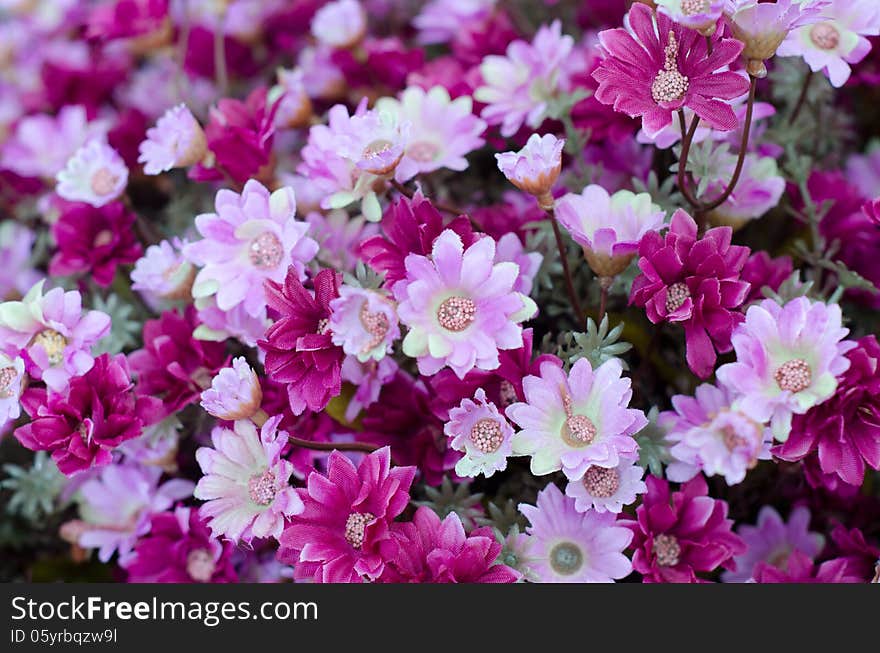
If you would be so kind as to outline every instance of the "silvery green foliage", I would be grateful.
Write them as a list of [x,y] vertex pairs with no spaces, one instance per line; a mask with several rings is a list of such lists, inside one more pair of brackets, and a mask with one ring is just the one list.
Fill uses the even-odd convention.
[[6,478],[0,483],[0,487],[13,493],[6,506],[7,511],[20,516],[32,522],[36,522],[42,518],[55,512],[57,499],[67,480],[54,463],[44,451],[37,451],[31,466],[27,468],[12,464],[2,465]]
[[487,507],[488,514],[477,516],[475,521],[478,526],[487,526],[491,527],[495,530],[499,540],[503,542],[508,533],[515,529],[518,531],[526,523],[523,517],[519,512],[517,508],[517,503],[512,499],[508,498],[503,504],[499,505],[494,502],[490,502]]
[[457,513],[466,531],[470,531],[477,525],[476,518],[484,514],[481,502],[483,497],[482,493],[471,494],[467,483],[453,484],[448,476],[443,479],[439,488],[425,487],[426,500],[420,501],[414,501],[415,506],[428,506],[443,519],[451,513]]
[[652,201],[658,205],[665,211],[670,214],[682,206],[685,201],[677,189],[676,179],[674,175],[668,176],[661,184],[655,171],[652,170],[648,175],[647,181],[637,177],[633,177],[631,181],[634,193],[647,193],[651,195]]
[[346,285],[357,287],[369,290],[376,290],[380,288],[384,281],[384,275],[367,266],[360,260],[355,267],[354,275],[346,271],[343,275],[343,280]]
[[664,430],[658,426],[657,419],[659,412],[655,405],[647,414],[649,422],[639,433],[634,436],[639,446],[639,464],[642,468],[647,469],[651,474],[663,478],[663,466],[671,462],[672,458],[669,452],[669,444]]
[[[562,332],[555,341],[555,351],[546,336],[541,348],[546,351],[551,351],[563,361],[566,370],[579,359],[586,358],[594,369],[612,358],[618,358],[633,347],[630,343],[619,340],[625,326],[622,322],[617,324],[614,328],[609,330],[608,316],[606,314],[598,326],[592,318],[588,318],[586,332]],[[624,370],[628,369],[627,362],[621,359]]]
[[136,345],[138,336],[142,330],[142,325],[138,319],[132,319],[135,310],[132,304],[121,301],[117,295],[111,293],[106,300],[96,293],[92,298],[91,304],[93,308],[109,315],[111,319],[111,328],[109,333],[93,347],[93,354],[97,356],[106,353],[114,355]]

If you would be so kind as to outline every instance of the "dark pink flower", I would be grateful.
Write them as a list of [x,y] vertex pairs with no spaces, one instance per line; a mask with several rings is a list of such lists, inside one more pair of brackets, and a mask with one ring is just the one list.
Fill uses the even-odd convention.
[[772,452],[784,460],[799,461],[816,452],[822,472],[837,475],[845,482],[858,487],[864,481],[865,468],[880,469],[880,344],[872,334],[857,341],[857,347],[846,353],[851,365],[838,379],[837,389],[831,398],[815,406],[804,414],[794,416],[790,437]]
[[791,257],[783,256],[772,259],[766,251],[760,251],[751,255],[744,264],[740,276],[741,280],[750,283],[750,290],[744,302],[746,304],[763,300],[764,296],[762,292],[763,287],[767,287],[776,292],[780,285],[791,276],[793,269],[793,263]]
[[863,532],[858,528],[847,529],[841,524],[836,524],[831,533],[831,539],[833,543],[833,548],[838,559],[846,560],[846,574],[852,576],[856,576],[864,582],[870,581],[877,572],[877,567],[880,562],[880,546],[876,541],[868,542]]
[[110,40],[140,36],[157,31],[165,24],[168,18],[168,0],[112,0],[100,4],[94,7],[89,15],[86,30],[87,38]]
[[656,14],[656,31],[654,12],[645,4],[635,3],[629,13],[630,31],[620,28],[603,31],[598,35],[606,56],[592,76],[600,83],[595,96],[601,102],[614,105],[614,109],[633,117],[640,116],[646,133],[652,136],[671,123],[674,112],[682,108],[690,108],[708,125],[721,131],[732,131],[739,125],[729,101],[748,92],[749,83],[741,75],[723,69],[736,61],[743,49],[743,44],[736,39],[722,38],[718,32],[713,38],[713,52],[709,56],[705,38],[695,31],[679,25],[663,14]]
[[503,549],[490,528],[477,528],[467,535],[457,513],[451,513],[443,520],[429,507],[422,506],[416,510],[412,521],[394,524],[392,528],[393,535],[399,546],[397,556],[385,566],[385,571],[377,581],[387,583],[514,583],[520,578],[520,574],[506,565],[494,563]]
[[635,551],[633,558],[633,568],[643,575],[643,582],[662,582],[685,583],[704,582],[696,573],[716,571],[719,567],[735,570],[734,556],[745,553],[746,548],[742,539],[732,532],[733,521],[727,518],[728,507],[726,502],[708,496],[706,482],[702,474],[682,485],[680,490],[671,494],[668,482],[649,474],[646,480],[648,491],[636,512],[636,521],[625,521],[620,524],[630,526],[634,533],[632,547]]
[[112,283],[117,267],[122,264],[132,264],[142,255],[142,247],[135,237],[133,227],[136,217],[122,203],[117,201],[98,208],[86,203],[70,203],[53,227],[53,235],[58,246],[58,250],[50,262],[50,275],[65,275],[90,273],[98,285],[106,287]]
[[690,369],[701,378],[707,378],[712,372],[716,359],[716,350],[721,353],[730,352],[732,330],[745,318],[737,310],[743,303],[750,289],[750,284],[740,279],[740,273],[749,254],[748,247],[731,245],[732,231],[730,227],[719,227],[708,230],[701,238],[697,238],[697,225],[685,211],[679,209],[673,216],[669,230],[664,237],[654,231],[646,233],[639,246],[639,266],[641,273],[633,282],[629,303],[644,307],[649,320],[655,324],[665,322],[680,323],[684,326],[687,348],[686,358]]
[[129,583],[218,583],[235,582],[239,579],[231,562],[235,546],[232,541],[220,542],[212,536],[211,531],[196,509],[187,507],[178,507],[172,511],[163,512],[152,515],[149,533],[138,541],[131,555],[125,557],[120,563],[127,573]]
[[33,419],[15,431],[15,436],[27,449],[49,451],[59,470],[68,475],[96,466],[109,464],[112,459],[112,451],[121,444],[140,435],[145,424],[153,423],[161,415],[161,402],[156,398],[136,395],[125,356],[121,354],[114,357],[105,354],[95,359],[94,366],[84,375],[71,378],[68,395],[52,393],[38,405],[27,400],[24,404]]
[[296,416],[306,410],[321,411],[341,390],[341,370],[344,354],[342,348],[332,343],[332,335],[328,328],[330,313],[329,303],[339,295],[337,273],[332,270],[322,270],[313,278],[314,295],[303,286],[295,269],[291,266],[283,285],[267,280],[265,287],[267,304],[280,318],[266,330],[265,338],[257,343],[266,354],[265,363],[266,372],[274,381],[287,384],[290,406]]
[[138,393],[161,398],[168,414],[175,412],[198,399],[202,391],[209,387],[213,378],[228,362],[224,343],[195,339],[192,334],[198,325],[195,309],[190,305],[182,315],[174,310],[166,311],[157,319],[147,321],[144,327],[144,347],[130,354],[129,359],[132,369],[138,376]]
[[778,569],[767,563],[758,563],[753,576],[755,583],[859,583],[864,581],[847,573],[848,565],[844,558],[831,559],[817,566],[809,556],[795,549],[790,555],[785,570]]
[[386,562],[396,557],[398,546],[390,531],[390,524],[406,507],[410,499],[409,492],[415,473],[414,467],[391,467],[390,449],[386,447],[365,456],[357,467],[337,450],[330,454],[326,476],[314,471],[307,479],[307,488],[298,490],[306,508],[302,513],[293,517],[281,536],[278,557],[282,562],[295,565],[295,574],[298,579],[310,578],[317,582],[360,582],[365,578],[375,580],[383,573]]

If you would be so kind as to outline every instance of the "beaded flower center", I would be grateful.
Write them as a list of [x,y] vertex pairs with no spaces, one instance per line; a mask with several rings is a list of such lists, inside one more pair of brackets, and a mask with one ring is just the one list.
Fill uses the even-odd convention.
[[808,363],[802,359],[793,359],[785,363],[776,370],[774,377],[779,388],[784,391],[789,391],[793,393],[801,392],[811,385],[812,377],[812,372]]
[[14,392],[11,386],[17,374],[14,367],[6,367],[1,369],[0,370],[0,398],[8,398],[13,396]]
[[816,46],[824,50],[832,50],[836,48],[840,41],[840,33],[834,25],[826,22],[814,24],[810,31],[810,38]]
[[322,318],[318,320],[316,332],[319,335],[324,335],[330,332],[329,325],[329,318]]
[[690,16],[706,12],[709,8],[709,4],[708,0],[681,0],[681,10],[683,15]]
[[108,168],[100,168],[92,175],[90,187],[93,192],[99,196],[104,196],[113,192],[118,181],[118,177],[112,173]]
[[432,143],[425,141],[420,141],[410,145],[407,149],[407,155],[412,159],[416,161],[426,163],[434,161],[436,159],[439,152],[439,147]]
[[449,331],[456,332],[461,332],[470,326],[475,321],[476,305],[474,301],[465,297],[455,296],[447,299],[442,302],[438,309],[437,316],[440,326]]
[[359,312],[359,319],[366,332],[372,336],[369,342],[362,348],[366,352],[378,346],[384,339],[390,327],[389,321],[386,315],[381,312],[370,312],[368,302],[365,301],[362,305]]
[[562,428],[562,438],[569,446],[576,447],[583,447],[592,443],[596,436],[597,430],[590,418],[584,415],[573,414],[570,395],[563,394],[563,405],[566,415],[566,419]]
[[666,313],[672,313],[678,310],[684,304],[687,299],[691,297],[688,286],[683,282],[678,282],[667,288],[667,294],[665,304]]
[[375,519],[375,516],[368,512],[362,513],[355,512],[350,514],[346,520],[344,538],[355,548],[360,548],[363,544],[365,536],[365,529],[368,524]]
[[608,498],[614,495],[618,490],[620,486],[620,474],[616,468],[607,468],[596,466],[590,466],[585,473],[583,479],[583,484],[588,493],[592,496],[598,498]]
[[268,469],[261,474],[256,475],[249,479],[248,484],[248,492],[250,497],[253,502],[259,505],[264,506],[271,504],[275,497],[277,491],[275,475],[272,471]]
[[652,84],[651,90],[653,99],[658,103],[674,102],[682,99],[689,88],[689,79],[680,73],[677,67],[677,58],[679,46],[674,33],[670,30],[668,44],[664,49],[665,59],[663,70],[659,71]]
[[259,269],[270,269],[276,267],[281,261],[283,257],[283,247],[278,237],[272,231],[267,231],[256,237],[250,244],[248,252],[248,256],[250,261],[253,266]]
[[575,573],[580,569],[583,564],[584,558],[582,551],[575,543],[569,542],[562,542],[553,547],[549,556],[549,561],[551,566],[555,572],[561,575],[570,575]]
[[673,567],[679,563],[681,552],[681,548],[675,536],[667,534],[659,534],[653,538],[653,552],[658,565],[664,567]]
[[210,581],[214,573],[216,566],[212,555],[206,550],[201,548],[190,551],[187,556],[186,567],[187,574],[195,581],[205,583]]
[[480,451],[487,454],[497,451],[503,442],[503,436],[501,426],[496,419],[484,418],[475,423],[471,430],[470,438],[475,447]]
[[33,344],[42,346],[46,353],[50,364],[54,366],[60,364],[63,360],[63,354],[68,342],[66,338],[54,329],[46,329],[34,336]]

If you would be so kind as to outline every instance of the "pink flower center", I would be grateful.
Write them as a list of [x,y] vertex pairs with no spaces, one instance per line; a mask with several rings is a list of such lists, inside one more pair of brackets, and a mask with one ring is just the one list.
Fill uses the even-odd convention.
[[500,382],[499,389],[499,393],[501,405],[505,408],[517,402],[518,398],[514,387],[512,383],[505,379]]
[[780,366],[775,373],[774,377],[778,386],[781,390],[796,393],[800,392],[810,386],[812,379],[812,374],[811,369],[807,362],[802,359],[793,359]]
[[14,391],[11,387],[12,384],[17,375],[17,373],[14,367],[6,367],[0,370],[0,398],[9,398],[13,396]]
[[667,288],[667,294],[665,304],[666,313],[672,313],[678,310],[684,304],[687,299],[691,297],[688,286],[683,282],[678,282]]
[[275,497],[277,492],[275,475],[272,471],[268,469],[261,474],[256,475],[249,479],[248,484],[248,492],[250,497],[253,502],[259,505],[264,506],[271,504]]
[[584,415],[575,415],[572,411],[572,402],[570,396],[563,394],[563,404],[566,415],[566,420],[563,425],[561,434],[563,439],[569,446],[576,447],[581,447],[586,446],[593,442],[597,434],[597,430],[591,419]]
[[736,448],[747,444],[747,440],[739,435],[731,425],[724,425],[721,430],[722,440],[729,452],[733,452]]
[[106,196],[113,192],[118,181],[118,177],[112,173],[108,168],[100,168],[93,174],[90,185],[93,192],[99,196]]
[[363,152],[363,156],[365,159],[369,159],[380,156],[385,153],[391,150],[394,145],[386,139],[380,139],[374,141],[367,145]]
[[316,331],[317,335],[324,335],[330,332],[329,325],[329,318],[320,318],[317,324]]
[[824,50],[832,50],[836,48],[840,41],[840,33],[834,25],[826,22],[814,24],[810,31],[810,35],[811,39],[816,46]]
[[680,73],[677,67],[677,60],[679,45],[674,33],[670,30],[668,44],[664,49],[665,59],[663,70],[659,71],[652,84],[652,96],[656,103],[676,102],[683,98],[689,87],[689,79]]
[[375,519],[375,516],[368,512],[362,513],[355,512],[350,514],[346,520],[344,538],[355,548],[361,548],[364,542],[366,526]]
[[63,360],[63,354],[68,342],[66,338],[58,332],[53,329],[45,329],[36,335],[33,339],[32,344],[41,346],[46,353],[50,365],[59,365]]
[[476,306],[475,302],[469,298],[454,296],[443,301],[438,310],[437,314],[438,322],[444,329],[454,332],[461,332],[471,325],[475,321]]
[[102,247],[108,245],[113,241],[114,235],[112,231],[108,230],[102,230],[97,233],[93,241],[93,245],[95,248]]
[[259,269],[268,269],[275,268],[281,261],[283,257],[283,248],[281,243],[277,236],[271,231],[267,231],[256,237],[250,244],[248,252],[248,256],[250,261],[253,266]]
[[189,576],[197,582],[206,583],[210,581],[214,573],[216,566],[212,555],[206,550],[201,548],[190,551],[187,556],[186,566],[186,570]]
[[708,0],[681,0],[681,10],[683,15],[690,16],[706,12],[710,7]]
[[552,568],[555,572],[561,575],[571,575],[577,572],[583,564],[584,557],[580,547],[576,544],[572,542],[561,542],[551,549],[549,557],[549,561]]
[[667,534],[660,534],[654,537],[652,547],[657,564],[662,567],[671,567],[675,566],[679,563],[681,552],[681,548],[675,536]]
[[359,318],[366,332],[372,336],[369,342],[364,346],[363,351],[366,352],[378,346],[384,339],[390,327],[389,321],[386,315],[382,312],[371,312],[367,301],[364,301],[359,312]]
[[503,436],[501,426],[496,419],[485,418],[478,421],[471,429],[470,438],[475,447],[480,451],[487,454],[497,451],[503,442]]
[[411,144],[407,149],[407,155],[412,159],[419,162],[426,163],[434,161],[439,153],[439,148],[431,142],[421,141]]
[[589,467],[585,473],[583,479],[583,484],[588,493],[592,496],[598,498],[608,498],[614,495],[618,490],[620,486],[620,474],[616,468],[606,468],[593,465]]

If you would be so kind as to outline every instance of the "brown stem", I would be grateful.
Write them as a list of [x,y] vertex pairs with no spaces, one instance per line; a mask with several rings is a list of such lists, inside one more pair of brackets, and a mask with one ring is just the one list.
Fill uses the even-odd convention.
[[215,77],[221,96],[224,97],[228,94],[228,77],[226,65],[225,38],[225,10],[217,18],[218,23],[215,28],[213,46],[213,54],[215,70]]
[[179,101],[184,102],[188,96],[186,92],[187,86],[187,78],[185,70],[186,64],[186,58],[189,44],[190,30],[191,30],[189,17],[188,2],[185,0],[182,4],[182,16],[177,51],[177,67],[175,79]]
[[812,70],[809,69],[804,79],[800,94],[797,100],[793,110],[788,120],[788,124],[790,125],[794,124],[805,104],[813,74]]
[[317,442],[303,439],[292,436],[288,436],[288,440],[293,445],[312,450],[327,451],[331,451],[335,450],[342,451],[357,451],[367,453],[371,453],[381,448],[380,446],[363,442],[341,442],[337,443],[329,442]]
[[686,167],[690,150],[700,119],[695,113],[689,131],[687,128],[685,115],[683,110],[679,110],[679,120],[682,137],[682,147],[678,163],[678,169],[677,182],[679,189],[686,200],[692,207],[699,209],[701,205],[699,201],[692,192],[689,186],[686,174]]
[[563,268],[569,300],[574,311],[576,324],[586,320],[586,314],[583,312],[574,287],[573,280],[569,265],[566,251],[561,232],[556,218],[554,209],[552,208],[546,210],[550,220],[554,233],[559,255]]
[[610,276],[603,276],[599,278],[600,288],[600,301],[598,317],[598,323],[601,323],[606,314],[606,309],[609,291],[614,281],[614,277]]

